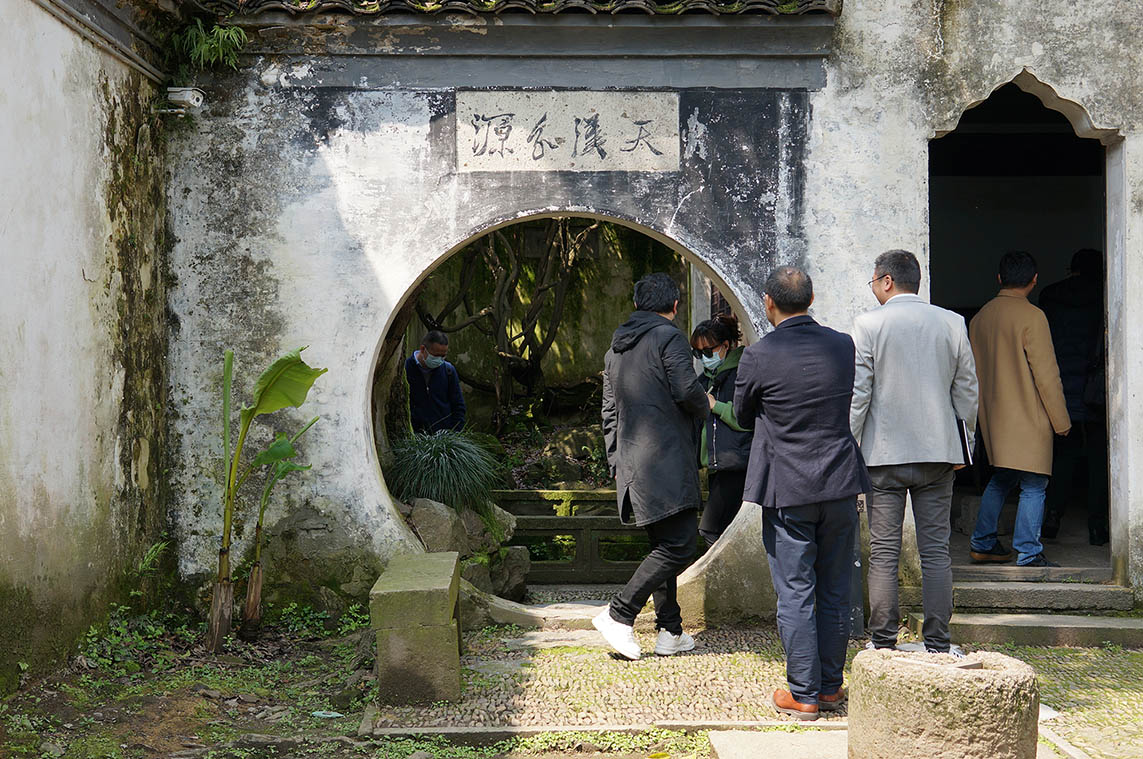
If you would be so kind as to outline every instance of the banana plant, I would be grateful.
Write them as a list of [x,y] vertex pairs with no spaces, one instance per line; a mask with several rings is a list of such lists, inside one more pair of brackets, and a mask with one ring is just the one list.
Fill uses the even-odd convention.
[[[305,345],[279,358],[261,374],[255,385],[252,405],[241,408],[238,439],[231,453],[231,392],[234,351],[226,350],[224,357],[223,382],[223,435],[224,461],[228,462],[223,507],[223,531],[219,553],[218,572],[213,591],[207,639],[207,650],[219,653],[231,628],[233,609],[233,586],[230,561],[231,531],[238,489],[255,468],[253,461],[240,475],[243,449],[252,422],[259,416],[272,413],[286,407],[301,407],[316,379],[328,370],[311,368],[299,357]],[[277,441],[268,448],[282,452],[282,448]]]
[[254,640],[260,631],[262,612],[261,602],[263,579],[261,556],[263,541],[263,528],[265,512],[274,486],[287,475],[292,472],[310,470],[312,465],[301,465],[290,460],[298,453],[293,446],[303,434],[318,421],[319,417],[315,416],[292,437],[287,439],[285,435],[279,435],[273,444],[255,458],[252,467],[272,465],[261,495],[255,534],[255,544],[254,561],[248,578],[242,625],[239,632],[240,636],[247,640]]

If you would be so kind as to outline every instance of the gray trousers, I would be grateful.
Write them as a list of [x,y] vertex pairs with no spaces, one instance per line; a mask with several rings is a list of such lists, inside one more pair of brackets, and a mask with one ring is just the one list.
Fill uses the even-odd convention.
[[950,644],[949,623],[952,612],[952,573],[949,549],[951,500],[954,478],[953,465],[945,463],[916,463],[868,467],[874,488],[867,502],[871,549],[868,573],[870,612],[869,626],[873,644],[879,648],[896,646],[900,617],[898,595],[898,574],[906,496],[911,496],[922,574],[924,616],[923,635],[926,649],[947,653]]

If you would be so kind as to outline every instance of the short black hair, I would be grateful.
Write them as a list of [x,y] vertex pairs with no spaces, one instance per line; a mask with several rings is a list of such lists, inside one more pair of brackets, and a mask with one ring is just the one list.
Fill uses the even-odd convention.
[[1037,273],[1037,265],[1035,260],[1027,251],[1013,250],[1005,253],[1000,260],[998,270],[1001,288],[1021,288],[1030,284]]
[[447,335],[443,332],[439,330],[431,330],[425,334],[425,335],[421,342],[421,345],[436,345],[447,346],[449,342]]
[[1077,251],[1073,256],[1069,267],[1071,272],[1087,278],[1101,278],[1103,274],[1103,256],[1101,251],[1089,248],[1085,248]]
[[911,293],[918,293],[921,279],[921,267],[915,255],[907,250],[899,249],[892,249],[881,254],[874,261],[874,277],[879,278],[889,274],[899,290]]
[[656,272],[644,276],[635,284],[633,297],[636,310],[658,313],[668,313],[672,311],[676,302],[680,300],[680,290],[676,282],[666,273]]
[[808,274],[799,268],[791,266],[782,266],[772,271],[765,284],[764,291],[771,299],[778,310],[786,314],[803,312],[808,309],[813,299],[813,287],[812,280]]

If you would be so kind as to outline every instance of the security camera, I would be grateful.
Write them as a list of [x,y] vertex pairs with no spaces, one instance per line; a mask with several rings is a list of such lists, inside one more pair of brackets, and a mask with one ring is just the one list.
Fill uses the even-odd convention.
[[182,108],[199,108],[203,105],[205,97],[205,93],[200,89],[192,87],[169,87],[167,90],[167,99],[173,104]]

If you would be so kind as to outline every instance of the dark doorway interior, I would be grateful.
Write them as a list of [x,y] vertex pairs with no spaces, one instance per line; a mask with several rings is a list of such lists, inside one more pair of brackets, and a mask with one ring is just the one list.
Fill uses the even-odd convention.
[[[986,101],[966,112],[953,132],[930,143],[930,241],[932,302],[970,318],[997,292],[996,265],[1005,250],[1028,250],[1038,261],[1039,285],[1029,299],[1038,305],[1045,287],[1068,278],[1074,253],[1084,248],[1103,251],[1105,236],[1105,150],[1099,141],[1078,138],[1064,115],[1043,106],[1039,99],[1010,83],[994,92]],[[1107,545],[1091,545],[1106,537],[1089,531],[1089,509],[1098,522],[1106,516],[1107,438],[1075,424],[1072,455],[1057,455],[1056,470],[1051,487],[1057,490],[1049,500],[1060,505],[1061,523],[1053,539],[1050,520],[1045,527],[1045,555],[1068,568],[1106,569],[1110,562]],[[960,473],[954,512],[953,562],[968,575],[968,543],[976,502],[990,472],[984,467]],[[1010,531],[1015,510],[1014,499],[1001,519],[1001,532]],[[1090,427],[1107,429],[1101,409],[1098,423]]]

